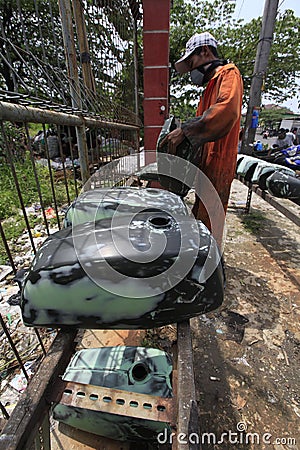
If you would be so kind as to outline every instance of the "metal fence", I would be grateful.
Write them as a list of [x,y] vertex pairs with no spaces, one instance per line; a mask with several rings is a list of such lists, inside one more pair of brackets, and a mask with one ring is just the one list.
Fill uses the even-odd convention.
[[[14,405],[6,391],[12,381],[26,383],[56,335],[52,330],[26,330],[22,325],[18,308],[19,274],[31,261],[38,247],[49,234],[61,228],[66,208],[79,194],[82,188],[131,183],[130,175],[140,167],[139,131],[141,124],[138,114],[138,59],[137,36],[141,18],[139,1],[133,0],[61,0],[57,3],[53,0],[0,0],[0,206],[0,292],[2,339],[0,374],[2,382],[0,396],[0,418],[7,420]],[[32,366],[25,365],[31,359]],[[22,374],[16,377],[17,369]]]

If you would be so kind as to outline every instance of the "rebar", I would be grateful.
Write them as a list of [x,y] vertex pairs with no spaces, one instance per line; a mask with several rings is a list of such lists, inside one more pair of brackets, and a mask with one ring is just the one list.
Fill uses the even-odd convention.
[[29,380],[29,377],[27,373],[23,363],[21,359],[18,351],[11,337],[8,329],[2,317],[1,312],[0,315],[0,323],[4,332],[11,347],[22,370],[23,373],[27,381]]

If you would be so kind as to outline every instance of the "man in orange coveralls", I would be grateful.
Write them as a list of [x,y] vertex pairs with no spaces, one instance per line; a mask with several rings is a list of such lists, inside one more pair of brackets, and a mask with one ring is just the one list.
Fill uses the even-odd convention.
[[[221,249],[224,223],[230,193],[230,189],[235,173],[240,125],[243,89],[243,82],[239,71],[235,65],[219,59],[217,51],[217,41],[210,33],[206,32],[200,34],[196,34],[190,38],[186,45],[186,52],[175,64],[176,70],[181,74],[189,72],[193,83],[202,86],[207,85],[200,99],[196,114],[199,119],[191,119],[184,123],[181,127],[169,133],[166,139],[168,143],[168,152],[176,155],[176,148],[186,136],[196,150],[202,146],[202,154],[200,164],[201,171],[208,177],[218,194],[220,200],[216,201],[215,196],[209,194],[208,204],[209,214],[197,195],[193,209],[193,213],[197,220],[201,220],[212,232]],[[199,185],[200,196],[203,191],[203,186]],[[220,211],[218,205],[222,204],[224,211]]]

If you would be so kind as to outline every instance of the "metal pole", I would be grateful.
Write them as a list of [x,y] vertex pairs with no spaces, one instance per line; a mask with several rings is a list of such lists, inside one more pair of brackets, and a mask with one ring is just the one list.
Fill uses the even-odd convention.
[[[79,84],[78,68],[77,63],[73,28],[71,7],[70,0],[59,0],[60,16],[61,16],[63,37],[67,65],[70,81],[70,90],[73,109],[82,111],[82,103]],[[88,153],[86,141],[85,126],[76,127],[76,133],[82,180],[84,184],[88,180],[90,175],[89,172]]]
[[70,114],[66,114],[66,113],[24,106],[0,101],[0,120],[6,121],[17,122],[41,123],[80,127],[85,125],[90,127],[109,128],[122,130],[137,131],[140,126],[105,121],[101,119],[93,118],[80,115]]
[[139,112],[138,95],[138,50],[137,29],[137,22],[133,17],[133,27],[134,37],[133,35],[134,41],[133,53],[134,61],[134,91],[135,109],[135,113],[138,117]]
[[18,351],[11,337],[8,329],[2,317],[1,312],[0,314],[0,323],[5,334],[13,351],[18,362],[21,367],[23,373],[27,381],[29,380],[29,377],[27,373],[24,365],[21,359]]
[[40,345],[41,345],[42,350],[44,355],[46,355],[46,350],[43,343],[39,332],[38,329],[34,328],[34,330]]
[[2,239],[4,247],[5,247],[6,253],[12,267],[14,274],[16,274],[17,270],[12,257],[9,246],[8,245],[6,237],[3,229],[1,219],[0,221],[0,235]]
[[249,101],[246,118],[245,127],[245,134],[242,146],[241,153],[248,154],[252,154],[252,149],[250,144],[252,144],[255,138],[256,128],[252,128],[251,125],[254,108],[260,108],[261,102],[261,95],[262,87],[268,66],[268,61],[272,43],[278,6],[279,0],[266,0],[265,4],[261,30],[257,48],[256,57],[249,97]]
[[10,416],[9,416],[8,412],[7,412],[5,407],[0,400],[0,409],[5,419],[9,419]]
[[27,229],[30,241],[34,254],[36,253],[36,250],[30,225],[23,198],[15,166],[11,148],[10,147],[7,136],[5,131],[3,121],[0,125],[2,134],[3,138],[4,136],[4,141],[7,159],[11,170],[12,175],[15,185],[19,200],[25,222]]

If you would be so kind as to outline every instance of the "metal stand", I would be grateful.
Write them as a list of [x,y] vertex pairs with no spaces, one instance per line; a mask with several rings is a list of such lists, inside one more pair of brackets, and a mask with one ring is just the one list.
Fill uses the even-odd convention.
[[9,450],[32,449],[51,449],[51,445],[49,421],[49,412],[52,405],[59,402],[65,405],[136,418],[165,422],[169,424],[172,430],[170,441],[173,450],[199,450],[200,446],[189,442],[189,436],[193,433],[199,435],[199,429],[194,377],[192,340],[189,320],[177,324],[177,338],[176,355],[174,359],[173,384],[174,397],[170,398],[165,398],[120,390],[62,381],[61,377],[75,349],[77,332],[59,332],[43,362],[29,384],[12,413],[3,430],[1,437],[1,448]]
[[266,191],[260,189],[259,186],[253,184],[247,181],[245,181],[243,177],[237,175],[237,179],[250,189],[248,189],[247,201],[245,209],[245,213],[249,213],[250,209],[252,196],[252,192],[253,192],[262,198],[281,213],[298,226],[300,226],[300,217],[287,207],[281,203],[275,198]]

